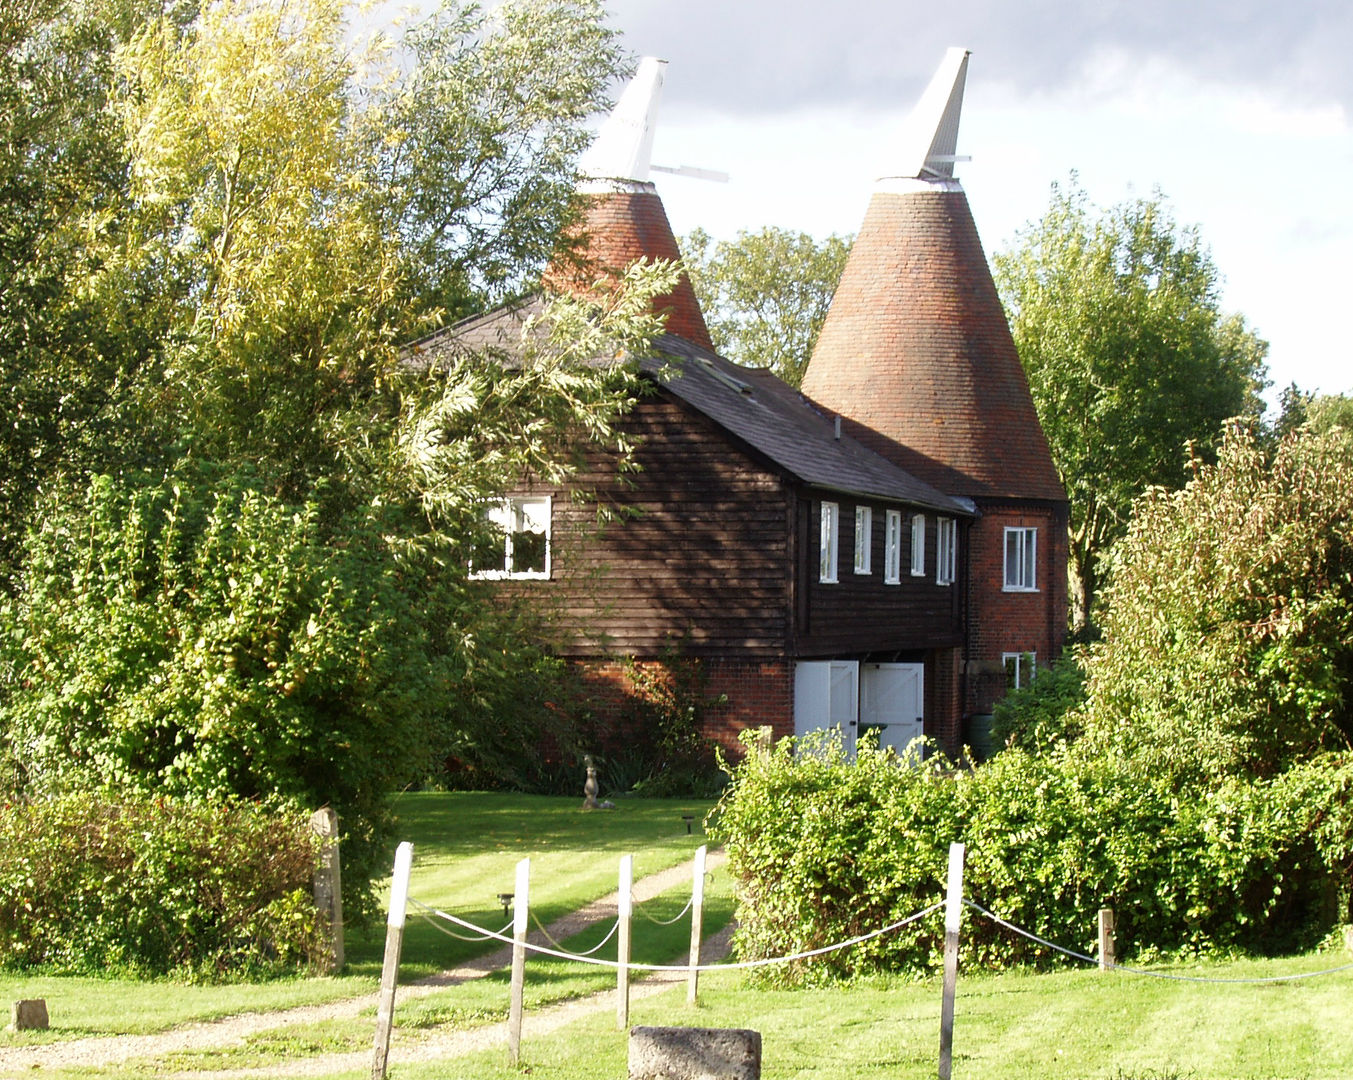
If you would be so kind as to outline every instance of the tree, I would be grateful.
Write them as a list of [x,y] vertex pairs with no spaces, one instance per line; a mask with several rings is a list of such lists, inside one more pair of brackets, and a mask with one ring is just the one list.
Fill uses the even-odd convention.
[[[12,600],[0,607],[0,778],[16,794],[108,784],[138,792],[163,787],[195,798],[268,797],[338,809],[358,872],[344,877],[353,901],[370,888],[359,868],[376,866],[389,793],[425,774],[438,747],[482,745],[505,736],[468,698],[510,683],[513,657],[531,668],[540,653],[513,641],[524,624],[508,604],[491,605],[467,572],[486,506],[525,471],[563,476],[580,435],[624,450],[615,423],[635,393],[631,369],[578,363],[580,357],[641,355],[655,328],[647,302],[675,282],[673,267],[638,267],[599,305],[557,297],[528,331],[517,363],[470,356],[435,374],[414,369],[401,343],[531,278],[570,219],[573,160],[585,142],[580,120],[600,105],[617,62],[613,35],[593,0],[514,0],[487,13],[451,2],[391,49],[353,55],[341,0],[230,0],[108,25],[104,0],[41,0],[43,18],[14,30],[24,47],[52,61],[42,42],[90,19],[100,167],[75,175],[69,194],[14,166],[52,235],[30,229],[18,251],[58,252],[40,263],[55,296],[41,348],[55,386],[90,352],[131,360],[89,376],[123,418],[114,439],[87,457],[60,455],[31,520],[12,525],[20,566]],[[74,145],[79,131],[57,110],[42,137],[56,147]],[[0,273],[20,280],[26,267],[5,261]],[[86,120],[76,92],[59,98]]]
[[769,368],[791,385],[798,386],[836,289],[851,246],[851,238],[831,235],[819,244],[811,235],[769,227],[754,233],[739,231],[735,240],[714,242],[707,233],[697,228],[679,242],[716,349],[735,361],[749,366]]
[[1150,485],[1178,486],[1186,476],[1186,443],[1205,455],[1216,443],[1224,420],[1237,415],[1259,416],[1267,347],[1238,316],[1223,315],[1218,301],[1219,273],[1196,230],[1176,225],[1162,196],[1125,202],[1100,212],[1093,208],[1073,177],[1067,189],[1054,184],[1050,205],[1042,220],[1020,233],[1015,246],[994,258],[995,274],[1043,429],[1071,503],[1070,540],[1073,624],[1084,627],[1091,623],[1104,553],[1125,530],[1133,500]]
[[1327,751],[1348,751],[1353,739],[1353,442],[1346,433],[1301,431],[1284,439],[1272,454],[1250,429],[1232,426],[1219,448],[1215,465],[1195,459],[1191,481],[1177,492],[1154,487],[1140,499],[1128,532],[1115,549],[1113,577],[1104,599],[1103,639],[1091,649],[1087,666],[1088,704],[1081,722],[1087,754],[1133,761],[1143,774],[1180,783],[1271,777]]

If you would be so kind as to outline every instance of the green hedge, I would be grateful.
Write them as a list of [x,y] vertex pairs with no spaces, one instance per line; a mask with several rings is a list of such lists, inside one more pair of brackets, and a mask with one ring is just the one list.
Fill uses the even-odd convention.
[[[1119,954],[1277,951],[1311,944],[1336,921],[1339,889],[1347,886],[1353,761],[1327,758],[1270,782],[1235,783],[1191,794],[1141,781],[1110,759],[1088,760],[1065,753],[1039,757],[1011,748],[976,770],[955,772],[941,755],[901,768],[893,754],[863,747],[852,764],[826,734],[767,747],[752,743],[721,803],[713,828],[725,845],[739,892],[739,950],[746,957],[781,956],[833,944],[892,923],[943,899],[949,844],[966,843],[965,896],[1004,918],[1065,947],[1092,952],[1099,907],[1115,908]],[[939,966],[943,923],[937,914],[903,929],[797,967],[770,970],[783,981],[847,976],[879,970],[927,972]],[[966,962],[989,968],[1052,959],[1053,953],[968,911],[962,940]]]
[[171,799],[109,800],[94,794],[9,803],[0,808],[0,969],[42,968],[49,973],[162,975],[206,979],[272,974],[311,966],[323,956],[326,926],[309,893],[318,844],[302,814],[278,812],[240,801],[200,805]]

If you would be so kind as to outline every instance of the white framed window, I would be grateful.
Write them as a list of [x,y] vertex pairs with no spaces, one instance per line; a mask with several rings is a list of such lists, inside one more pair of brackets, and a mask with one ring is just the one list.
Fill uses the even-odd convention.
[[855,511],[854,559],[854,573],[863,575],[872,573],[872,508],[867,506],[856,506]]
[[820,571],[819,580],[824,583],[834,583],[838,581],[837,570],[839,551],[839,505],[833,502],[821,502],[820,507]]
[[1007,527],[1004,531],[1004,591],[1036,591],[1036,554],[1037,528]]
[[936,582],[941,585],[953,584],[956,577],[956,537],[957,533],[956,520],[939,516],[937,520],[937,559]]
[[1036,673],[1036,653],[1031,651],[1025,652],[1008,652],[1002,654],[1002,660],[1005,668],[1007,690],[1019,689],[1029,684],[1033,679]]
[[911,565],[910,572],[912,576],[925,576],[925,516],[921,514],[914,514],[911,520]]
[[885,513],[885,555],[884,578],[885,584],[900,584],[902,529],[902,511],[889,509]]
[[480,578],[549,579],[551,571],[551,527],[552,505],[550,496],[510,497],[490,508],[486,514],[490,527],[483,543],[479,545],[472,560],[472,576]]

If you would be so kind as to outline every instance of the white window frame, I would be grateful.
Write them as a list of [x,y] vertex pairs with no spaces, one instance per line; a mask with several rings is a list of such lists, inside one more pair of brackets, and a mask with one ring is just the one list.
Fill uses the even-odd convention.
[[839,505],[834,502],[822,501],[820,505],[820,552],[819,579],[821,583],[833,584],[838,582],[839,541]]
[[872,574],[872,508],[868,506],[855,506],[854,573],[858,575]]
[[914,514],[911,520],[911,565],[910,572],[912,576],[920,577],[925,575],[925,514]]
[[[503,561],[491,568],[472,568],[471,577],[479,579],[540,580],[550,579],[552,570],[552,498],[548,496],[512,496],[502,500],[490,508],[486,515],[490,523],[501,532]],[[535,509],[534,517],[544,525],[545,554],[543,570],[517,570],[513,564],[514,534],[526,531],[522,526],[528,522],[527,513]]]
[[956,537],[957,531],[956,522],[953,518],[937,517],[937,557],[936,584],[947,585],[954,583],[956,576]]
[[1004,532],[1004,575],[1004,592],[1037,592],[1037,527],[1005,527]]
[[1030,684],[1037,673],[1037,657],[1035,651],[1023,651],[1019,652],[1002,652],[1002,663],[1006,671],[1008,689],[1020,689]]
[[902,514],[900,510],[889,509],[885,511],[885,552],[884,583],[893,585],[900,584],[901,573]]

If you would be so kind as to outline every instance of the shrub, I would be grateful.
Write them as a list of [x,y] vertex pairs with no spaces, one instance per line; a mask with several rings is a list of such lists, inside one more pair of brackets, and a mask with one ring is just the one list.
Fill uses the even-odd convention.
[[1072,741],[1081,734],[1080,717],[1076,709],[1085,702],[1085,678],[1080,656],[1067,651],[1048,668],[1041,669],[1027,685],[1011,691],[994,706],[992,734],[997,746],[1015,746],[1032,751],[1049,748],[1060,742]]
[[195,803],[170,798],[136,799],[79,795],[7,803],[0,810],[0,967],[15,969],[42,967],[53,973],[164,975],[198,978],[257,976],[310,966],[322,958],[326,939],[323,918],[309,895],[318,848],[305,816],[238,801]]
[[[1145,783],[1120,761],[1060,751],[1037,755],[1011,748],[976,770],[954,771],[940,754],[906,765],[890,752],[862,746],[852,764],[828,734],[766,746],[752,742],[720,804],[713,829],[725,846],[738,891],[739,950],[748,957],[781,956],[837,943],[889,924],[943,899],[948,847],[954,840],[966,843],[965,896],[1040,937],[1086,953],[1093,948],[1097,908],[1114,907],[1121,955],[1143,950],[1191,953],[1235,949],[1271,952],[1314,942],[1335,921],[1338,883],[1347,881],[1353,844],[1353,768],[1344,762],[1274,780],[1181,791],[1167,783]],[[770,970],[770,979],[793,981],[884,970],[926,972],[938,965],[943,936],[938,914],[907,927],[805,965]],[[1049,960],[1053,951],[970,914],[962,941],[966,961],[990,968]]]
[[380,509],[357,512],[332,523],[318,503],[292,505],[260,490],[248,473],[187,464],[168,477],[97,477],[85,491],[49,505],[43,523],[30,535],[22,592],[1,610],[0,774],[26,795],[110,788],[133,793],[206,799],[280,799],[304,807],[334,806],[344,827],[345,908],[355,917],[370,903],[369,877],[385,860],[389,795],[427,771],[433,730],[454,684],[422,621],[422,605],[432,605],[425,579],[390,555]]

